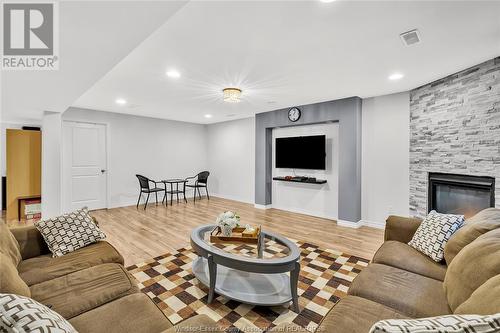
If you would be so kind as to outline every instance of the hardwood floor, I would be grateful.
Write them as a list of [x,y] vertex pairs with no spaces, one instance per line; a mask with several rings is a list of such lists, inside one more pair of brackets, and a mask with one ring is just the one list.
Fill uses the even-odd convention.
[[[370,259],[383,241],[383,230],[366,227],[355,229],[337,226],[335,221],[274,209],[263,210],[255,209],[253,205],[225,199],[211,197],[210,201],[205,198],[195,204],[190,200],[187,204],[181,203],[166,207],[161,205],[150,204],[145,211],[142,205],[137,210],[135,206],[94,211],[91,213],[99,222],[100,226],[106,234],[109,242],[115,246],[125,258],[125,265],[131,265],[176,249],[189,246],[191,229],[199,225],[214,223],[216,216],[226,210],[232,210],[239,213],[243,224],[262,225],[263,229],[268,229],[297,240],[307,241],[325,248],[335,249],[350,254]],[[8,221],[13,227],[21,223]]]

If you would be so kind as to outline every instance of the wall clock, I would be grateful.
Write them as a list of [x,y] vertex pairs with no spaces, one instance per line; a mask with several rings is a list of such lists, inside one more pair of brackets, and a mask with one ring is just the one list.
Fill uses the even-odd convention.
[[288,112],[288,117],[290,121],[295,122],[299,120],[301,115],[301,110],[296,107],[292,107]]

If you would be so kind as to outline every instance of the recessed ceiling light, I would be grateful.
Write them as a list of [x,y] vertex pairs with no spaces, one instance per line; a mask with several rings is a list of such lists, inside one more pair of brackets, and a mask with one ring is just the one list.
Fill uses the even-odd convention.
[[116,104],[120,105],[124,105],[128,102],[125,99],[121,98],[117,98],[115,101]]
[[176,70],[168,70],[166,73],[167,76],[171,78],[179,78],[181,76],[180,72],[179,72]]
[[326,3],[331,3],[337,0],[320,0],[321,2]]
[[401,73],[395,73],[391,74],[388,78],[390,80],[395,81],[403,78],[405,76]]
[[207,118],[211,118],[214,117],[210,114],[205,114],[204,117]]

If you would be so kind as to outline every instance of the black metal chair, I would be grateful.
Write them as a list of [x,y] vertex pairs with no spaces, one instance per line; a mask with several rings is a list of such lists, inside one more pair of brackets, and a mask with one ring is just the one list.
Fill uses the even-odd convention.
[[[200,187],[201,188],[205,188],[206,194],[208,200],[210,199],[208,189],[208,178],[211,172],[207,171],[202,171],[195,176],[186,178],[187,183],[186,183],[185,187],[193,188],[194,190],[194,203],[196,200],[196,192],[198,192],[199,199],[201,199]],[[195,180],[194,183],[189,183],[190,180]]]
[[[164,192],[166,191],[166,187],[164,188],[160,188],[156,185],[162,182],[157,182],[150,179],[144,176],[140,175],[136,175],[139,181],[140,187],[140,192],[138,200],[136,207],[138,208],[142,194],[147,194],[147,198],[144,206],[144,210],[146,210],[150,194],[155,192],[156,202],[156,206],[158,203],[158,197],[157,193],[160,192]],[[150,183],[154,183],[154,187],[152,188],[150,187]]]

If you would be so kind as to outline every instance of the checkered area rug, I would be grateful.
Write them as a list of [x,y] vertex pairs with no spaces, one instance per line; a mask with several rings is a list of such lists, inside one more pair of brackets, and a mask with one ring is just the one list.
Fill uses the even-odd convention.
[[[300,313],[292,312],[290,304],[272,307],[253,306],[227,299],[219,295],[211,304],[207,304],[207,296],[208,288],[201,284],[192,273],[191,268],[192,261],[198,256],[189,248],[184,248],[126,268],[137,280],[140,289],[154,301],[174,325],[192,316],[199,314],[206,314],[231,333],[243,331],[263,332],[282,323],[293,322],[313,332],[327,313],[346,293],[352,281],[361,270],[368,265],[369,260],[333,250],[320,248],[313,244],[295,241],[301,252],[301,269],[298,286]],[[239,252],[245,255],[250,255],[248,245],[228,245],[230,253]],[[263,253],[265,258],[279,256],[279,253]],[[280,248],[270,247],[275,252]],[[283,247],[280,251],[287,251]]]

